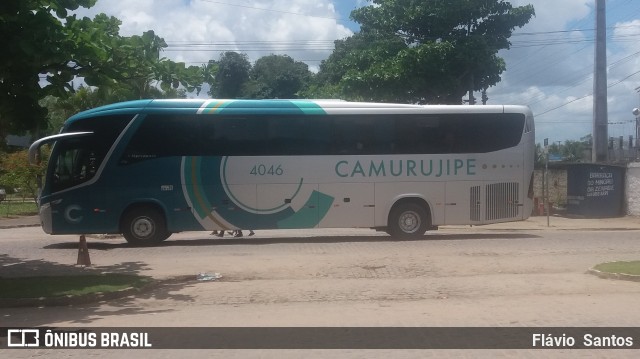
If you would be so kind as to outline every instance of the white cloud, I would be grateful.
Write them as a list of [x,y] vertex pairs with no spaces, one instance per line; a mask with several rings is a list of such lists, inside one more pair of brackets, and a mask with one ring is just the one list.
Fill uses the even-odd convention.
[[525,26],[523,31],[534,32],[538,32],[564,29],[567,24],[573,21],[583,20],[591,13],[594,1],[590,0],[510,0],[512,6],[522,6],[530,4],[534,6],[536,17]]
[[157,35],[165,39],[170,46],[162,55],[177,61],[184,61],[192,64],[203,63],[211,59],[218,59],[221,51],[237,51],[247,53],[251,61],[268,54],[286,54],[297,60],[303,60],[313,67],[330,54],[333,48],[333,41],[351,35],[351,31],[337,20],[338,16],[334,2],[329,0],[249,1],[168,0],[156,1],[147,0],[139,1],[99,0],[94,8],[77,11],[81,15],[92,16],[101,12],[117,17],[122,21],[121,34],[128,36],[142,33],[148,30],[154,30]]
[[[507,70],[503,75],[501,83],[489,90],[490,103],[513,103],[529,105],[537,116],[537,141],[547,138],[553,141],[575,140],[592,132],[593,84],[595,21],[594,0],[567,0],[563,1],[543,0],[514,0],[513,5],[534,4],[537,16],[517,33],[536,33],[536,35],[517,35],[512,37],[513,49],[499,53],[506,60]],[[635,135],[634,119],[630,109],[640,107],[638,95],[634,89],[640,85],[640,49],[636,46],[640,38],[640,20],[632,17],[640,17],[640,1],[610,0],[607,4],[608,36],[608,93],[609,135],[613,137]]]
[[[346,21],[351,10],[372,3],[365,0],[140,0],[133,1],[99,0],[93,9],[78,11],[82,15],[92,16],[100,12],[115,16],[123,21],[120,32],[125,35],[139,34],[151,29],[166,40],[170,46],[162,55],[175,60],[196,64],[219,58],[220,51],[227,50],[245,52],[252,61],[269,54],[287,54],[295,59],[307,62],[313,71],[332,52],[334,40],[349,36],[357,26]],[[550,111],[537,119],[538,141],[546,137],[553,141],[579,138],[591,132],[591,96],[593,81],[594,0],[510,0],[514,6],[533,4],[537,15],[511,38],[512,48],[499,54],[506,60],[507,70],[503,75],[501,83],[489,90],[490,103],[528,104],[536,114]],[[636,46],[640,38],[640,1],[608,0],[606,6],[609,28],[608,57],[608,84],[617,84],[608,89],[610,122],[622,122],[632,120],[631,109],[640,106],[638,95],[635,90],[640,84],[640,66],[640,49]],[[610,125],[609,132],[612,136],[636,134],[632,125]],[[583,96],[587,98],[569,102]]]

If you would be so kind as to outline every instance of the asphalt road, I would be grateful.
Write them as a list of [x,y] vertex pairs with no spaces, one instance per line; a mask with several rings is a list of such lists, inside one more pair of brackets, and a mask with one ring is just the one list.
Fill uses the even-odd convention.
[[[601,279],[586,272],[596,264],[609,261],[640,259],[640,230],[608,231],[509,231],[456,228],[431,232],[421,240],[401,241],[367,230],[261,231],[251,238],[215,238],[202,231],[175,235],[161,246],[149,248],[131,248],[120,238],[98,239],[89,237],[89,251],[93,265],[89,269],[75,266],[78,242],[76,236],[47,236],[38,228],[0,229],[0,276],[22,276],[64,273],[73,274],[91,271],[136,273],[161,278],[180,276],[195,278],[200,273],[221,274],[220,280],[173,283],[139,295],[106,302],[59,307],[23,308],[0,308],[2,326],[103,327],[141,326],[217,327],[234,326],[261,327],[332,327],[431,327],[448,326],[477,327],[637,327],[640,319],[637,303],[640,287],[638,282]],[[628,351],[596,351],[594,357],[636,356]],[[348,357],[372,357],[369,351],[341,351]],[[487,356],[511,356],[522,351],[484,351]],[[402,352],[401,357],[426,356],[429,352]],[[251,357],[273,357],[259,351],[243,352]],[[222,357],[246,357],[235,352],[222,352]],[[311,357],[324,357],[326,352],[311,352]],[[384,351],[374,351],[375,356],[387,356]],[[455,351],[437,353],[457,356]],[[284,352],[296,358],[298,352]]]

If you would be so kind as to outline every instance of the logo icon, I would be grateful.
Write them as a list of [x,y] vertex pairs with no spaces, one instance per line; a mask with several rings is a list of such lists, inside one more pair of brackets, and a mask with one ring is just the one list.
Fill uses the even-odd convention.
[[39,340],[39,336],[40,332],[39,329],[8,329],[8,347],[39,347],[40,343]]

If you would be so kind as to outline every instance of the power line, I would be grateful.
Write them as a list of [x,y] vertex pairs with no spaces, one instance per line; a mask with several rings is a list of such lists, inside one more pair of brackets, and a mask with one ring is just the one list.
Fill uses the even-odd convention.
[[[543,115],[548,113],[566,106],[570,104],[588,97],[593,95],[593,92],[588,94],[570,101],[563,104],[540,113],[534,115],[535,117],[539,117]],[[640,70],[639,70],[619,80],[614,83],[608,85],[607,88],[611,88],[640,73]]]
[[[530,106],[544,100],[544,96],[552,95],[567,91],[578,86],[583,83],[593,78],[593,74],[592,69],[594,65],[590,65],[582,69],[578,72],[586,70],[591,72],[587,76],[567,87],[561,90],[532,97],[529,101],[534,100],[536,101],[530,102],[525,101],[529,107]],[[640,54],[640,51],[634,53],[617,60],[607,67],[608,71],[613,69],[626,63],[632,60],[635,56]],[[584,75],[580,74],[578,76],[582,77]]]
[[339,21],[344,21],[344,19],[335,17],[323,16],[311,15],[282,10],[262,8],[246,5],[233,4],[219,1],[205,0],[201,0],[199,1],[210,3],[218,4],[228,6],[244,8],[253,10],[257,10],[271,12],[286,14],[291,15],[302,16],[316,18],[327,19]]
[[167,42],[169,48],[164,51],[177,52],[175,51],[196,52],[229,51],[244,51],[248,52],[261,51],[276,51],[280,52],[287,51],[301,51],[305,50],[314,51],[329,51],[334,49],[334,40],[290,40],[288,41],[230,41],[208,42],[176,41]]
[[[294,51],[329,51],[334,50],[334,44],[335,40],[301,40],[279,41],[247,40],[249,41],[226,41],[206,42],[184,41],[167,41],[168,48],[163,51],[172,52],[218,52],[233,51],[248,52],[271,51],[279,52]],[[544,46],[576,44],[583,43],[593,43],[594,39],[580,39],[576,40],[558,39],[540,39],[520,42],[513,44],[511,48],[520,48]],[[624,41],[635,41],[640,38],[640,34],[611,37],[611,41],[615,42],[619,39],[624,39]]]

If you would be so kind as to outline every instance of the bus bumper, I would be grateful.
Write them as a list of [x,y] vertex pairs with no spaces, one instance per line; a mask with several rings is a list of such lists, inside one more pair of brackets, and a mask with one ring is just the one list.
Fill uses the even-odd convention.
[[39,215],[42,227],[45,233],[50,234],[52,234],[52,214],[51,205],[52,204],[48,203],[47,204],[41,205],[39,209]]

